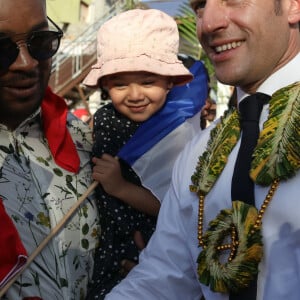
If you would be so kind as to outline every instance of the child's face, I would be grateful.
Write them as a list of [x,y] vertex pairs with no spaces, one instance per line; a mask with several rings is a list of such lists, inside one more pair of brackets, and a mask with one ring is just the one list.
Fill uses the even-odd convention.
[[145,72],[124,72],[106,76],[102,82],[102,86],[108,90],[110,97],[115,108],[122,114],[134,121],[138,122],[142,122],[148,119],[160,109],[161,109],[165,102],[167,94],[172,86],[173,85],[169,77]]

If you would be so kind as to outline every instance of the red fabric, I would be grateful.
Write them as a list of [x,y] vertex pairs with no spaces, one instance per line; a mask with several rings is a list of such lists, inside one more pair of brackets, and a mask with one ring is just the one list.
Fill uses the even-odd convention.
[[64,99],[56,95],[51,91],[49,86],[46,91],[45,97],[41,105],[43,122],[43,127],[45,135],[48,141],[49,147],[56,163],[61,167],[66,170],[75,173],[79,172],[80,163],[80,159],[77,150],[69,132],[67,129],[66,124],[68,109]]
[[22,267],[26,263],[27,259],[27,253],[22,243],[18,233],[12,221],[6,212],[1,197],[0,199],[0,288],[2,288],[10,278],[14,276]]
[[74,111],[73,113],[76,117],[81,118],[84,116],[89,116],[89,114],[87,110],[83,108],[79,108],[75,110]]

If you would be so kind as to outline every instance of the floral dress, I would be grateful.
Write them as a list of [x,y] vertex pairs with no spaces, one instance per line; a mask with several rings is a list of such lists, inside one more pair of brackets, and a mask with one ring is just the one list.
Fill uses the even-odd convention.
[[[100,247],[96,249],[93,279],[88,294],[88,299],[103,299],[108,292],[118,283],[122,280],[123,276],[120,272],[121,267],[120,263],[122,259],[129,259],[137,263],[139,252],[133,240],[133,235],[136,230],[140,230],[146,242],[148,241],[155,229],[156,218],[147,215],[137,211],[119,200],[109,195],[100,187],[97,189],[97,202],[99,210],[101,229]],[[94,116],[94,135],[95,141],[93,149],[93,155],[99,157],[105,152],[115,157],[121,148],[132,136],[141,124],[130,120],[119,113],[113,108],[112,104],[108,104],[97,111]],[[129,181],[138,185],[142,185],[138,177],[128,164],[120,159],[121,168],[123,176]]]

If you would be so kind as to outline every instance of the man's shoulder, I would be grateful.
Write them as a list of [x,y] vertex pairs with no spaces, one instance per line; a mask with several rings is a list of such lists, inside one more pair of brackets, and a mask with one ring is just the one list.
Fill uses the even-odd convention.
[[212,125],[205,129],[200,131],[186,144],[184,148],[179,155],[177,159],[176,164],[181,170],[186,169],[190,169],[191,166],[196,166],[197,161],[199,157],[206,149],[208,140],[209,140],[210,136],[210,131],[215,127],[215,123],[212,124]]

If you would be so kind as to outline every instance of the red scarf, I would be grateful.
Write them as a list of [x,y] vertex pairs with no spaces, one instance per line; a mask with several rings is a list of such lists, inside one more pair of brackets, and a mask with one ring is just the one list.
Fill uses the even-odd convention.
[[0,200],[0,248],[0,289],[8,282],[10,278],[14,276],[22,267],[26,263],[27,259],[27,253],[21,241],[18,233],[12,221],[6,212],[1,197]]
[[78,173],[80,165],[80,159],[77,150],[69,132],[67,129],[66,125],[68,110],[67,106],[63,98],[60,97],[53,93],[49,86],[46,90],[45,96],[41,106],[44,133],[48,141],[49,147],[56,163],[61,167],[66,170],[74,173]]

